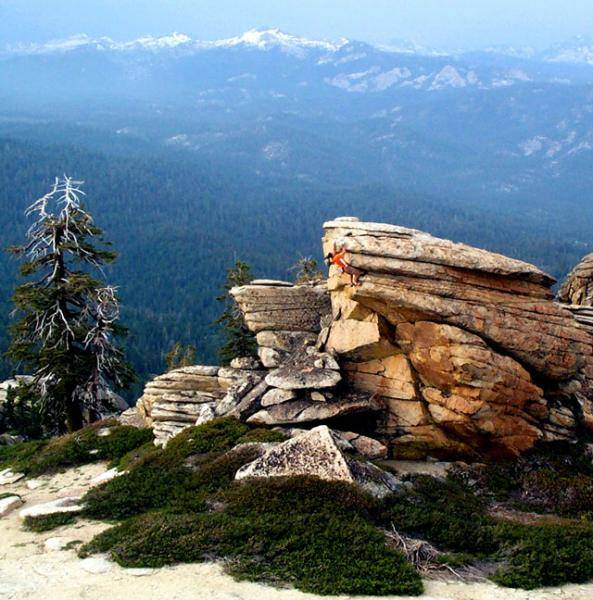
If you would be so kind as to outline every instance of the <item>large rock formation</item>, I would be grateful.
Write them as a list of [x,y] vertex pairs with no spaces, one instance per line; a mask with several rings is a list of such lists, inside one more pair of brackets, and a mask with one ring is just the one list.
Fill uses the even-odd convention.
[[555,280],[531,264],[401,227],[342,218],[324,224],[323,254],[339,247],[347,249],[347,261],[365,272],[359,287],[351,287],[348,277],[332,266],[326,286],[315,283],[298,285],[262,279],[230,291],[257,338],[259,359],[237,357],[229,367],[192,367],[167,373],[148,384],[139,408],[153,421],[158,444],[190,424],[226,414],[259,426],[312,428],[325,423],[376,444],[396,456],[458,456],[474,458],[516,455],[532,447],[539,440],[574,439],[583,427],[593,428],[593,331],[582,312],[591,298],[591,256],[575,270],[561,291],[560,299],[570,305],[554,301],[551,288]]
[[553,279],[532,265],[485,251],[439,239],[418,231],[385,224],[364,223],[348,219],[325,223],[324,253],[331,251],[335,245],[346,248],[348,261],[365,272],[361,287],[349,287],[347,278],[332,269],[328,283],[331,295],[333,316],[326,349],[338,352],[349,382],[354,388],[374,392],[384,401],[385,409],[377,429],[398,453],[419,452],[479,455],[517,454],[531,447],[538,439],[570,438],[587,409],[593,375],[593,339],[566,308],[554,302],[551,290]]

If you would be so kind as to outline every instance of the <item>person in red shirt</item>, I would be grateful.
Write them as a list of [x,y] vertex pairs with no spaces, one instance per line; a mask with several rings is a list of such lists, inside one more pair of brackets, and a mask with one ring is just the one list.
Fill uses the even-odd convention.
[[344,273],[347,273],[350,277],[350,285],[356,287],[361,286],[360,278],[364,273],[363,271],[354,267],[347,263],[345,259],[346,251],[344,248],[338,250],[337,246],[334,242],[334,251],[327,254],[326,259],[328,266],[335,265]]

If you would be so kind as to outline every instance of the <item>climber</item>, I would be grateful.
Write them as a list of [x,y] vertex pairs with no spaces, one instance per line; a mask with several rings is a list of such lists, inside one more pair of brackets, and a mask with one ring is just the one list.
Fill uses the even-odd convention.
[[326,262],[328,266],[335,264],[340,269],[342,273],[347,273],[350,277],[350,285],[354,287],[358,287],[362,285],[359,278],[364,275],[363,271],[352,266],[347,263],[344,258],[345,257],[346,251],[342,245],[340,249],[336,243],[334,243],[333,252],[329,252],[326,257]]

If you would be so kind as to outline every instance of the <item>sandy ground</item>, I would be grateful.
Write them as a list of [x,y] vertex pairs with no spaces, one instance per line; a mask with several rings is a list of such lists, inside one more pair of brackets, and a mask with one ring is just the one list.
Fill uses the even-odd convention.
[[[100,556],[82,560],[77,557],[75,550],[51,550],[46,545],[46,540],[61,538],[61,542],[86,541],[108,526],[103,524],[86,521],[41,534],[23,531],[17,510],[0,520],[0,598],[13,599],[68,600],[73,599],[145,600],[154,599],[181,600],[306,600],[320,597],[291,590],[280,590],[256,584],[237,582],[225,575],[218,564],[192,564],[154,570],[148,569],[123,569]],[[593,600],[593,584],[569,586],[528,592],[499,588],[489,583],[469,584],[454,582],[427,581],[424,600]],[[103,464],[95,464],[50,477],[39,477],[40,487],[29,491],[25,481],[0,487],[0,492],[16,492],[24,498],[27,506],[49,501],[61,496],[72,495],[87,488],[91,478],[106,470]]]

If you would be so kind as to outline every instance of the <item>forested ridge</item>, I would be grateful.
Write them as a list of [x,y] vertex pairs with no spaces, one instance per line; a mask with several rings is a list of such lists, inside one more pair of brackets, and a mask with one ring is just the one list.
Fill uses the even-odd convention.
[[[396,223],[426,230],[433,234],[511,255],[534,263],[560,278],[589,249],[573,242],[572,232],[566,229],[566,219],[559,219],[556,226],[539,222],[535,213],[522,213],[519,208],[493,209],[432,196],[416,191],[369,184],[348,188],[288,179],[258,177],[249,171],[174,154],[169,160],[161,155],[126,158],[65,145],[48,145],[7,138],[0,140],[0,216],[3,246],[21,242],[27,227],[24,210],[32,201],[44,194],[56,175],[66,174],[86,181],[87,206],[120,256],[116,264],[107,271],[107,277],[119,288],[124,307],[123,319],[130,331],[127,346],[128,356],[143,379],[164,369],[164,355],[176,341],[195,344],[198,362],[215,363],[220,336],[212,324],[221,308],[216,301],[228,269],[238,258],[250,263],[256,276],[293,278],[290,268],[302,255],[319,257],[322,221],[342,215],[355,215],[364,219]],[[18,264],[4,253],[0,260],[0,340],[2,352],[6,347],[11,293],[16,280]],[[9,375],[12,367],[4,360],[1,376]]]

